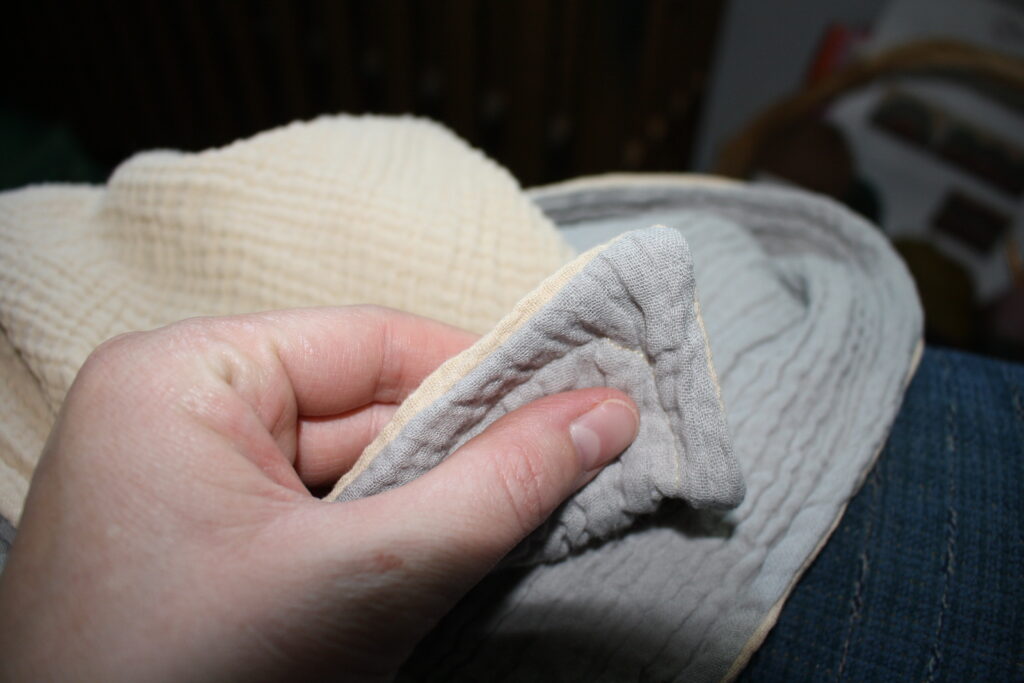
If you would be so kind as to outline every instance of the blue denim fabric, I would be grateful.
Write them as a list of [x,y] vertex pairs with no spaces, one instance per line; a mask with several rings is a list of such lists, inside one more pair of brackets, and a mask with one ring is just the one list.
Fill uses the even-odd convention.
[[740,677],[741,681],[847,680],[854,681],[1024,681],[1024,476],[1024,367],[943,350],[929,349],[910,388],[885,450],[829,542],[796,587],[772,632]]

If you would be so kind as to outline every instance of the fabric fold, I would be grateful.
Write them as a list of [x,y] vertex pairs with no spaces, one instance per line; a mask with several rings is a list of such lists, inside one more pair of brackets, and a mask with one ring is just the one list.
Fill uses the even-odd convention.
[[405,484],[436,465],[500,417],[536,399],[562,391],[597,386],[610,386],[631,395],[640,410],[640,431],[634,443],[588,485],[572,497],[506,560],[511,564],[551,562],[626,529],[636,517],[654,512],[664,499],[680,500],[695,508],[727,509],[740,504],[745,489],[726,426],[719,390],[696,295],[692,261],[686,242],[679,233],[663,226],[627,233],[578,257],[524,298],[493,332],[437,370],[408,399],[387,429],[366,451],[330,497],[344,501],[378,493]]
[[829,537],[884,444],[921,352],[922,314],[912,279],[878,228],[831,201],[803,192],[676,176],[617,176],[577,180],[531,193],[576,249],[587,249],[643,224],[661,223],[679,231],[689,245],[735,453],[748,489],[741,505],[724,514],[668,505],[632,525],[628,532],[555,563],[490,576],[446,618],[406,665],[402,680],[479,680],[499,669],[506,680],[619,681],[623,680],[716,681],[736,676],[770,630],[790,591]]

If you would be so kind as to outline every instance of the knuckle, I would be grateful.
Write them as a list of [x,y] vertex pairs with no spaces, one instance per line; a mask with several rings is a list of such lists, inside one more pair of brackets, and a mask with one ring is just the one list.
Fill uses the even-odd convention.
[[231,334],[231,328],[235,323],[231,319],[194,317],[181,320],[170,325],[162,330],[165,334],[169,343],[194,351],[201,351],[210,345],[218,337]]
[[85,406],[118,405],[124,394],[138,382],[138,377],[143,374],[139,370],[140,356],[145,346],[147,333],[130,332],[115,336],[103,342],[91,352],[79,369],[64,398],[65,410],[71,410]]
[[79,373],[86,375],[96,374],[107,375],[130,362],[144,334],[139,332],[127,332],[115,336],[103,342],[89,354]]
[[239,372],[246,354],[242,352],[257,345],[254,341],[257,323],[253,315],[232,317],[194,317],[177,322],[161,330],[163,337],[162,344],[169,354],[180,361],[201,359],[220,376],[230,382]]

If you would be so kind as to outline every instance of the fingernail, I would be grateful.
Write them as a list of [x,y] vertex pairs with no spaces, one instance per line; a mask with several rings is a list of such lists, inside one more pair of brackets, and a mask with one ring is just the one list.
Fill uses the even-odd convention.
[[621,400],[611,399],[602,403],[576,419],[570,426],[570,434],[585,471],[597,469],[616,457],[630,445],[636,436],[638,428],[638,416],[632,408]]

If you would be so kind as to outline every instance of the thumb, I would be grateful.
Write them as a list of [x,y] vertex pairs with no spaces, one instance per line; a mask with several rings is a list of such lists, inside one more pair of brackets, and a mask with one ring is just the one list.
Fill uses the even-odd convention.
[[596,476],[601,468],[620,454],[635,439],[640,422],[634,402],[623,393],[606,387],[568,392],[540,399],[505,415],[431,471],[412,482],[388,493],[396,496],[391,505],[392,532],[404,538],[406,548],[415,540],[426,561],[441,561],[448,575],[460,574],[474,583],[542,522],[572,493]]

